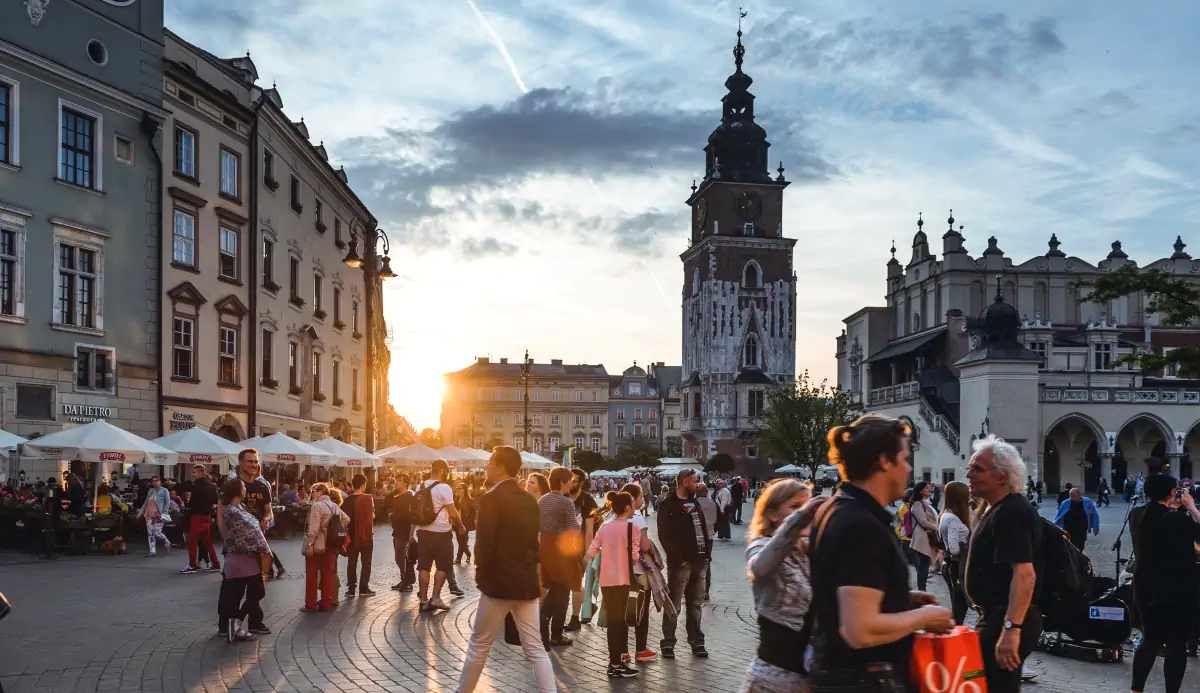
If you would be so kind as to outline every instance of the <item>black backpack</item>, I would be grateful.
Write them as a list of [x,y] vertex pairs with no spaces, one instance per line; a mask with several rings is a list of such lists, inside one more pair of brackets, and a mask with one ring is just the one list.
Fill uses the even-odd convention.
[[421,487],[413,497],[410,512],[413,524],[419,526],[426,526],[434,523],[441,510],[435,508],[432,492],[433,488],[445,482],[437,482],[430,485]]
[[1071,542],[1063,530],[1045,518],[1040,518],[1042,525],[1042,570],[1038,577],[1038,585],[1040,589],[1039,608],[1048,623],[1060,624],[1058,630],[1087,616],[1094,578],[1091,561]]
[[339,514],[334,513],[331,517],[327,527],[326,540],[326,551],[335,551],[341,555],[346,555],[346,550],[349,543],[349,536],[347,530],[341,521]]

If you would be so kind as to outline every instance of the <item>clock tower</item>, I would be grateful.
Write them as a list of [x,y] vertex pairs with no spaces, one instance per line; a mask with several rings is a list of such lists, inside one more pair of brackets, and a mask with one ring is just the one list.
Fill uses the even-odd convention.
[[766,452],[759,449],[756,432],[763,426],[767,390],[779,383],[789,387],[795,378],[795,317],[796,279],[792,262],[795,239],[784,238],[782,222],[783,191],[787,186],[781,161],[774,179],[768,171],[768,142],[765,130],[755,122],[752,80],[742,69],[745,51],[740,27],[734,53],[735,71],[725,82],[721,122],[707,140],[705,177],[686,202],[692,209],[690,246],[681,256],[684,272],[682,296],[683,384],[682,388],[684,455],[703,461],[721,451],[735,458],[740,474],[762,476],[784,460],[769,460]]

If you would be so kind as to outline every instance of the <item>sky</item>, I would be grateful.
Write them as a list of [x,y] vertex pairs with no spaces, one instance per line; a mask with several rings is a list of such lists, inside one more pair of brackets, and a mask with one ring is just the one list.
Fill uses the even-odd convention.
[[706,137],[719,122],[724,79],[731,73],[739,5],[745,6],[745,71],[755,79],[756,113],[791,184],[785,194],[784,234],[797,239],[798,306],[797,365],[819,379],[836,377],[835,342],[845,317],[865,305],[882,305],[890,245],[907,261],[919,211],[936,239],[951,207],[975,256],[991,235],[1016,263],[1044,253],[1052,232],[1068,254],[1098,263],[1117,239],[1140,265],[1170,255],[1177,234],[1200,256],[1200,99],[1193,76],[1200,61],[1200,5],[1180,0],[1141,2],[882,0],[444,0],[434,3],[385,0],[167,0],[167,22],[172,31],[223,57],[251,54],[265,86],[276,82],[290,117],[304,120],[392,239],[392,268],[401,276],[386,283],[385,315],[393,331],[391,401],[418,427],[438,427],[442,376],[484,356],[604,364],[614,374],[636,362],[681,363],[681,262],[689,234],[688,198],[692,181],[703,176]]

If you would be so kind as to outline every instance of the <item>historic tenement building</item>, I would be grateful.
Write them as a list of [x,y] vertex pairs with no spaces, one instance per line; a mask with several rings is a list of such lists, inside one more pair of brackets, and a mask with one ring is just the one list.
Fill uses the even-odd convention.
[[[994,236],[977,258],[967,251],[963,230],[950,215],[942,240],[941,259],[931,252],[923,221],[918,220],[910,258],[905,265],[893,255],[886,268],[886,306],[863,308],[845,319],[845,329],[837,341],[838,381],[870,411],[911,418],[919,431],[919,448],[914,455],[915,476],[941,482],[963,477],[973,440],[990,431],[1020,446],[1032,470],[1054,491],[1067,482],[1093,490],[1103,475],[1115,480],[1163,468],[1180,477],[1195,474],[1191,456],[1200,446],[1200,381],[1180,379],[1173,372],[1148,374],[1109,365],[1138,348],[1162,352],[1200,342],[1200,327],[1164,327],[1158,315],[1146,312],[1143,296],[1131,296],[1100,305],[1088,299],[1087,280],[1133,262],[1115,241],[1108,256],[1095,264],[1067,253],[1052,234],[1045,254],[1017,263],[1005,256]],[[1187,253],[1182,239],[1176,238],[1172,253],[1147,265],[1200,281],[1200,264]]]
[[[609,376],[603,365],[565,364],[559,358],[546,363],[530,362],[526,378],[522,361],[505,358],[494,361],[487,357],[479,357],[471,366],[446,375],[441,417],[441,430],[444,442],[460,447],[489,448],[503,444],[549,456],[561,447],[570,445],[609,456],[616,452],[609,438]],[[529,436],[527,440],[525,427],[526,393],[528,397]]]
[[[118,4],[89,0],[64,0],[52,3],[0,2],[0,428],[30,438],[99,418],[146,437],[158,436],[159,290],[160,124],[166,116],[162,100],[163,0]],[[60,468],[59,462],[30,462],[24,466],[30,477],[45,476]]]
[[609,439],[612,443],[614,455],[622,444],[634,437],[645,438],[661,449],[662,422],[661,417],[661,396],[658,385],[652,376],[635,363],[619,376],[610,376],[608,403]]
[[722,99],[722,120],[707,140],[705,177],[688,199],[692,220],[690,245],[681,255],[684,272],[682,292],[683,384],[681,388],[683,455],[703,460],[720,451],[733,455],[743,473],[765,476],[771,467],[759,454],[757,432],[762,426],[767,389],[775,385],[795,381],[796,279],[792,262],[795,240],[784,237],[782,220],[783,192],[787,185],[780,162],[777,177],[770,176],[767,134],[754,120],[755,96],[748,91],[753,80],[741,70],[745,53],[740,29],[734,50],[735,71],[725,82],[728,92]]

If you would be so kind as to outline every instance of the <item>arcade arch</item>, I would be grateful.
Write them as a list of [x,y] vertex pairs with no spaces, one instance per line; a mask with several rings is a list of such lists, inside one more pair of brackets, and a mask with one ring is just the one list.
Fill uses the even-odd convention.
[[1048,429],[1044,437],[1042,477],[1048,493],[1057,494],[1068,482],[1075,486],[1082,486],[1087,492],[1096,491],[1102,471],[1100,454],[1104,447],[1103,429],[1095,420],[1082,414],[1068,414],[1057,421]]

